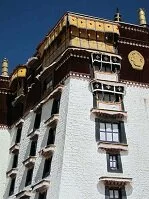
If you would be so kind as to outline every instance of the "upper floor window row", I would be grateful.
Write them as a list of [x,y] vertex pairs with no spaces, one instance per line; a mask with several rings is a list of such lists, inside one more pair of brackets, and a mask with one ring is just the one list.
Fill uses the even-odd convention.
[[125,93],[124,86],[120,85],[113,85],[105,84],[101,82],[93,82],[91,85],[93,93],[97,91],[99,91],[118,94],[124,95]]
[[95,53],[94,52],[91,56],[93,66],[95,67],[95,70],[97,70],[105,72],[116,72],[120,71],[121,65],[121,57],[117,55],[103,54]]

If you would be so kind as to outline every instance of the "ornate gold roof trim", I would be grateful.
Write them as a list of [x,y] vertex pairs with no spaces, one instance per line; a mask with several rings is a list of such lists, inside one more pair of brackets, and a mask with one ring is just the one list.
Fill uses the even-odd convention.
[[48,33],[46,37],[43,41],[37,48],[37,50],[41,56],[42,56],[44,52],[49,46],[58,36],[63,29],[65,27],[74,26],[78,28],[79,29],[83,29],[96,31],[101,32],[108,32],[115,33],[119,35],[119,24],[118,24],[114,22],[105,20],[98,18],[87,16],[82,15],[73,13],[68,13],[64,15],[53,29]]

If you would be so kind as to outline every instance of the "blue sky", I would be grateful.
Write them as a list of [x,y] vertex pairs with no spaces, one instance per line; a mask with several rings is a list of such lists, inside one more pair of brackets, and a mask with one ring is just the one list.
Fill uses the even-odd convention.
[[147,20],[149,24],[149,1],[147,0],[102,0],[104,1],[98,0],[53,0],[27,0],[23,1],[17,0],[0,0],[0,62],[5,56],[9,61],[9,73],[11,73],[14,67],[20,64],[26,63],[27,59],[32,56],[35,52],[37,46],[44,37],[55,24],[58,20],[66,11],[70,11],[85,14],[108,19],[113,19],[114,14],[117,7],[118,7],[120,11],[125,22],[138,24],[138,20],[137,11],[139,7],[145,8],[147,16]]

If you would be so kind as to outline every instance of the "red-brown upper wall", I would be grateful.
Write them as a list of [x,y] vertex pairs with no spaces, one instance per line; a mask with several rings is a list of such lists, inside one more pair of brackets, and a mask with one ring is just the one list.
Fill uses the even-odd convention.
[[[149,83],[149,29],[147,28],[137,26],[128,24],[123,24],[123,22],[120,26],[120,36],[118,44],[118,52],[122,57],[122,65],[120,75],[120,79],[125,80],[134,81],[144,83]],[[137,51],[137,53],[139,52],[143,57],[145,62],[144,63],[143,68],[142,70],[138,70],[133,68],[128,57],[129,53],[133,51]],[[141,57],[137,56],[140,54],[136,54],[136,59],[140,59]]]

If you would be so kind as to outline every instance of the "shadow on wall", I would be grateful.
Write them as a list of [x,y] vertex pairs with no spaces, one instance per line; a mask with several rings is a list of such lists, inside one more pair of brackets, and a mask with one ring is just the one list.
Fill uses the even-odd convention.
[[43,173],[44,163],[45,162],[43,157],[40,158],[40,163],[39,163],[37,172],[35,178],[35,183],[39,182],[42,178]]
[[25,186],[26,177],[27,173],[27,169],[25,167],[23,173],[23,174],[20,184],[19,188],[19,192],[23,190]]
[[8,198],[9,197],[9,193],[11,181],[11,179],[8,180],[7,178],[7,182],[6,185],[7,183],[6,188],[4,194],[4,198]]
[[48,139],[49,132],[49,128],[47,128],[45,133],[44,134],[41,145],[41,148],[45,147]]

